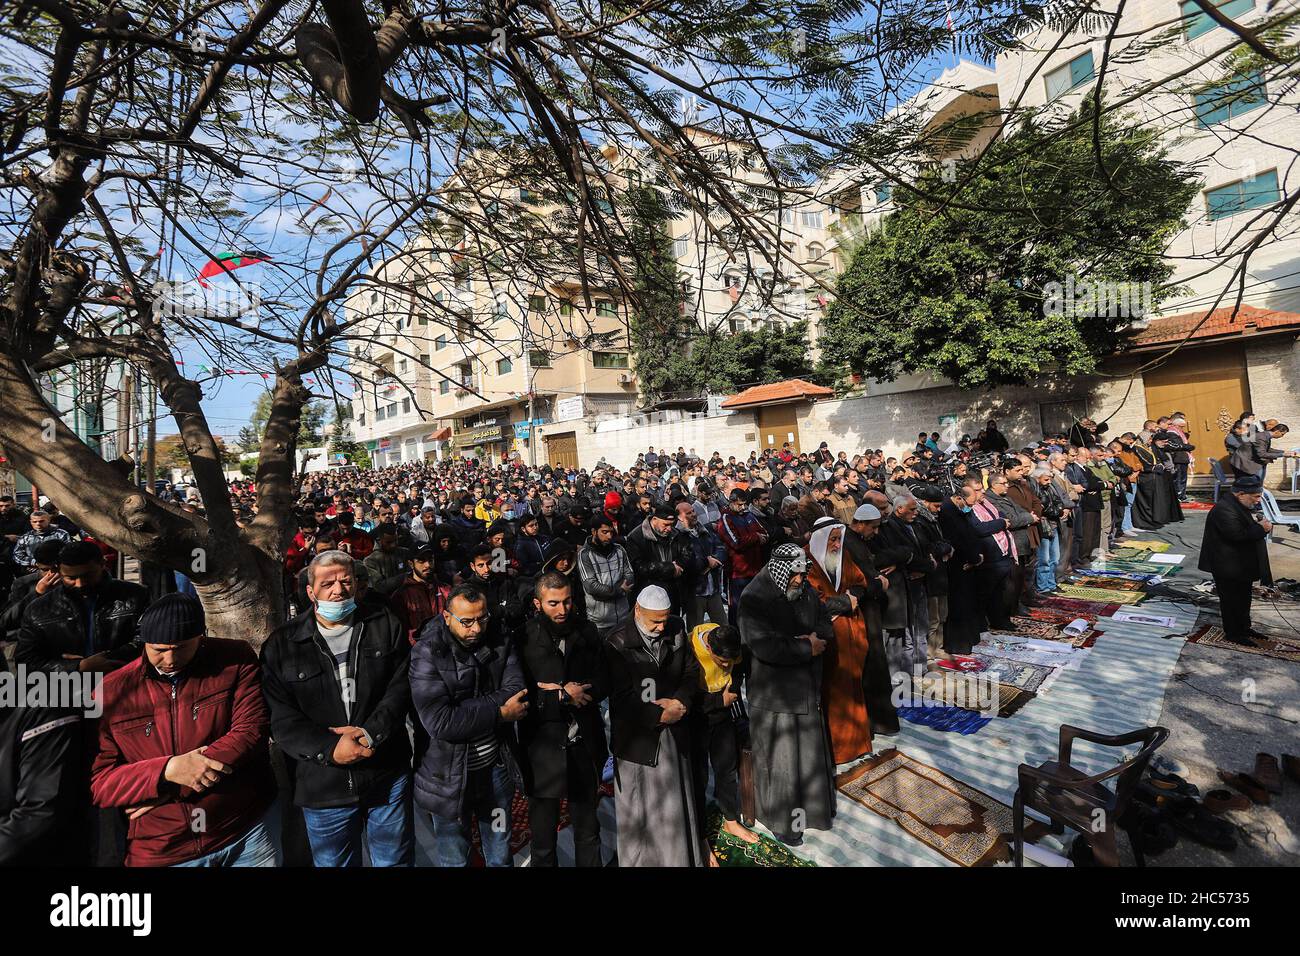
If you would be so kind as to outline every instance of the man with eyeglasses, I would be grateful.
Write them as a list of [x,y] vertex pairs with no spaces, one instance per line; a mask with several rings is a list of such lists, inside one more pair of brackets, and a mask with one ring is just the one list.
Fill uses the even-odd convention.
[[435,864],[441,867],[468,867],[472,821],[477,818],[485,863],[490,867],[512,867],[510,845],[511,804],[520,774],[514,724],[526,716],[529,709],[523,672],[514,646],[491,621],[486,594],[475,584],[461,584],[450,592],[445,610],[426,624],[412,653],[410,677],[413,707],[431,740],[416,775],[415,803],[430,815],[436,841]]

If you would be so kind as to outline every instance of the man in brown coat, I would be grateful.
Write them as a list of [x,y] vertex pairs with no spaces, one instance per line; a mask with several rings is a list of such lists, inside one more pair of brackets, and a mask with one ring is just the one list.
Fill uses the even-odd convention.
[[[1006,467],[1005,472],[1008,482],[1007,498],[1033,514],[1036,521],[1041,519],[1044,511],[1042,501],[1026,478],[1035,465],[1027,456],[1017,455],[1017,465]],[[1035,523],[1027,527],[1029,547],[1025,553],[1019,555],[1023,581],[1022,600],[1026,607],[1036,606],[1039,602],[1037,597],[1036,578],[1037,551],[1041,538],[1039,525]]]

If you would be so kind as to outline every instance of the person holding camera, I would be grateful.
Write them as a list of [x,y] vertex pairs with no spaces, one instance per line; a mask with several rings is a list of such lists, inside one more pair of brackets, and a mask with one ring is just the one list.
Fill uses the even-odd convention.
[[608,755],[600,703],[609,693],[601,639],[594,625],[576,615],[572,585],[565,575],[553,571],[542,574],[535,584],[533,602],[537,611],[524,628],[520,657],[528,698],[535,703],[519,726],[522,771],[529,804],[531,835],[531,867],[557,866],[556,847],[561,800],[567,798],[573,830],[576,866],[602,866],[600,832],[597,811],[600,776]]

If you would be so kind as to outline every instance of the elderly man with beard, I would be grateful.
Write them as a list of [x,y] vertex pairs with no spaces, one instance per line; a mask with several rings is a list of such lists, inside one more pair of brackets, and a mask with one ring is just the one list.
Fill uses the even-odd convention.
[[883,514],[874,504],[865,503],[856,510],[844,537],[844,548],[867,580],[877,582],[879,586],[872,589],[870,599],[860,606],[866,622],[869,649],[864,670],[864,693],[873,735],[893,735],[899,732],[898,718],[892,696],[892,680],[886,652],[883,611],[889,599],[890,582],[885,570],[878,566],[876,553],[870,543],[880,530]]
[[871,735],[865,695],[864,668],[869,652],[868,629],[863,607],[873,595],[878,598],[882,592],[879,580],[866,578],[843,548],[847,529],[829,516],[820,520],[806,549],[812,561],[808,569],[808,580],[831,614],[835,638],[827,647],[823,668],[827,714],[835,764],[847,763],[871,751]]
[[807,582],[808,559],[802,549],[792,543],[776,546],[767,565],[757,574],[741,596],[738,618],[742,638],[752,654],[747,696],[750,712],[758,819],[784,844],[798,846],[806,829],[829,830],[835,811],[834,763],[822,697],[822,655],[835,634],[828,610]]
[[594,626],[576,616],[571,584],[565,575],[548,571],[537,580],[533,602],[537,612],[526,625],[519,654],[532,709],[519,726],[523,774],[529,801],[531,837],[531,867],[556,866],[556,835],[562,799],[567,799],[573,829],[576,864],[581,867],[602,866],[600,830],[596,812],[601,771],[608,756],[600,703],[608,693],[602,642]]
[[611,750],[615,759],[615,794],[620,866],[702,866],[707,858],[702,824],[695,807],[689,726],[684,719],[695,706],[703,687],[699,663],[690,645],[681,619],[670,614],[671,601],[665,589],[653,584],[640,592],[632,618],[611,632],[604,646],[610,689]]

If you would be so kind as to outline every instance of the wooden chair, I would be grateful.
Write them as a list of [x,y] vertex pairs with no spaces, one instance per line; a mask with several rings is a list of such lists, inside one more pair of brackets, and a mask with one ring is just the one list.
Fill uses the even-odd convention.
[[[1129,804],[1134,790],[1155,752],[1170,735],[1164,727],[1146,728],[1115,736],[1106,736],[1068,725],[1061,725],[1058,760],[1046,762],[1036,767],[1021,763],[1018,769],[1019,786],[1013,802],[1015,867],[1023,866],[1024,818],[1026,807],[1035,810],[1049,818],[1054,833],[1063,833],[1066,826],[1088,836],[1095,859],[1103,866],[1119,866],[1116,829],[1127,828],[1139,867],[1145,865],[1140,836],[1135,829],[1130,829]],[[1105,772],[1090,776],[1070,766],[1071,747],[1076,738],[1107,747],[1124,747],[1137,743],[1143,745],[1136,754]],[[1109,778],[1117,778],[1114,791],[1103,784]]]

